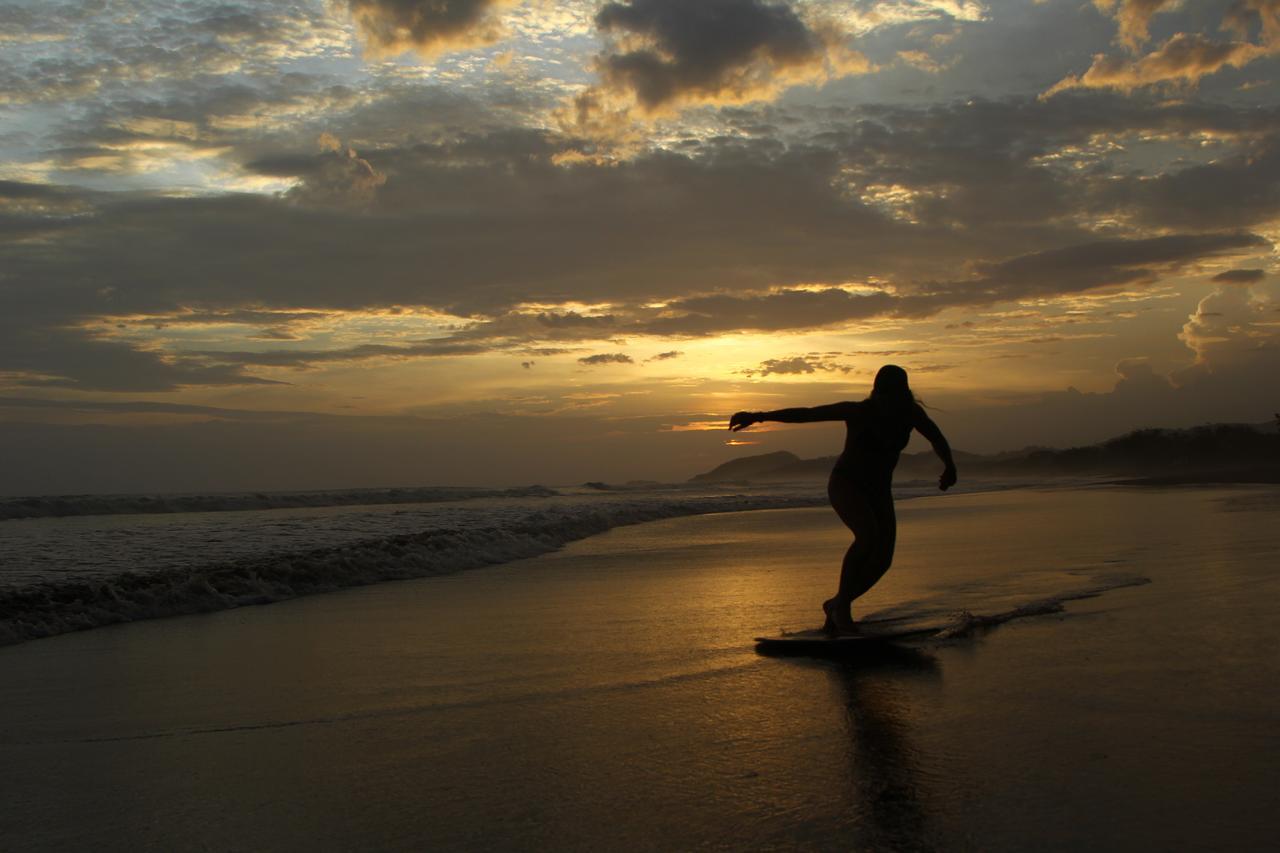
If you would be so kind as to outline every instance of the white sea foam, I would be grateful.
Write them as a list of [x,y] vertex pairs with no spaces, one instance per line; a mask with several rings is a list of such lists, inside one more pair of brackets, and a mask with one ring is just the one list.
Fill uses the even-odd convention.
[[[595,484],[551,490],[538,486],[506,490],[436,488],[215,496],[94,496],[58,499],[40,518],[31,504],[24,504],[27,516],[0,521],[0,645],[123,621],[225,609],[388,580],[427,577],[534,556],[621,525],[705,513],[824,505],[827,499],[821,482],[784,484],[636,484],[619,488]],[[900,498],[934,492],[936,483],[903,483],[896,489]],[[1006,485],[990,482],[970,485],[984,491]]]
[[[9,573],[9,587],[0,589],[0,643],[15,642],[114,623],[268,603],[304,595],[389,580],[428,577],[535,556],[618,526],[694,514],[821,505],[826,499],[810,487],[785,493],[674,495],[668,493],[574,496],[535,502],[506,499],[412,510],[385,508],[299,516],[299,511],[249,514],[241,520],[229,513],[194,518],[179,526],[135,517],[132,528],[123,520],[82,530],[81,555],[97,571]],[[230,560],[232,541],[199,547],[200,532],[215,528],[229,535],[257,536],[257,548]],[[62,522],[51,529],[50,546],[67,546],[68,518],[4,523],[35,525]],[[120,551],[132,547],[142,571],[120,571]],[[117,552],[91,551],[114,538]],[[181,547],[181,560],[165,562],[164,556]],[[327,543],[317,547],[298,547],[318,540]]]
[[249,492],[206,494],[108,495],[73,495],[0,498],[0,520],[96,515],[188,513],[318,507],[448,502],[497,497],[518,498],[555,496],[557,491],[539,485],[506,489],[489,489],[458,487],[429,487],[273,492]]

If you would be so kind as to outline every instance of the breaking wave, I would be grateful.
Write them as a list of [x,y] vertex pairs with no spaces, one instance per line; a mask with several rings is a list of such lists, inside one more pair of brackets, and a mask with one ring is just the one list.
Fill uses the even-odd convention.
[[610,501],[606,504],[550,506],[489,524],[457,529],[435,529],[350,542],[335,546],[272,554],[196,567],[125,573],[104,577],[70,577],[0,590],[0,644],[8,644],[111,624],[175,615],[193,614],[268,603],[382,581],[429,577],[536,556],[619,526],[707,513],[814,506],[826,503],[821,495],[719,495],[702,497]]
[[560,492],[540,485],[516,488],[494,489],[459,487],[424,487],[279,492],[255,492],[208,494],[137,495],[74,495],[0,498],[0,520],[97,515],[209,512],[350,506],[451,502],[488,498],[532,498],[557,496]]

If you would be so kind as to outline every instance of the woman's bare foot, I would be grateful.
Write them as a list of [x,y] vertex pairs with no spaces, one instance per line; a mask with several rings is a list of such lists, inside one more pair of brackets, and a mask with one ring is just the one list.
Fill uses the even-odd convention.
[[835,598],[824,601],[822,606],[825,616],[823,632],[833,636],[859,633],[851,615],[847,604],[843,607],[839,606]]

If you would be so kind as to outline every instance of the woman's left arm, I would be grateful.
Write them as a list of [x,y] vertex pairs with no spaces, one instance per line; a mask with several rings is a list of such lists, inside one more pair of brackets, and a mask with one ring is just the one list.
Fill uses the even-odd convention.
[[944,463],[945,467],[939,481],[939,486],[941,490],[945,491],[957,482],[957,472],[949,443],[940,429],[921,407],[917,406],[913,426],[917,431],[929,441],[934,451]]

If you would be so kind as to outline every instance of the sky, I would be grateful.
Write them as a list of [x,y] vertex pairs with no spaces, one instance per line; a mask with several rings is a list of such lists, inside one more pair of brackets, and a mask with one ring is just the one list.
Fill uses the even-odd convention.
[[724,430],[730,413],[863,398],[879,365],[899,363],[956,447],[976,452],[1089,443],[1138,427],[1267,420],[1280,406],[1280,303],[1275,246],[1280,234],[1280,0],[893,0],[889,2],[726,0],[224,0],[46,0],[0,4],[0,447],[0,493],[27,494],[681,479],[735,457],[783,449],[810,457],[838,452],[839,425]]

